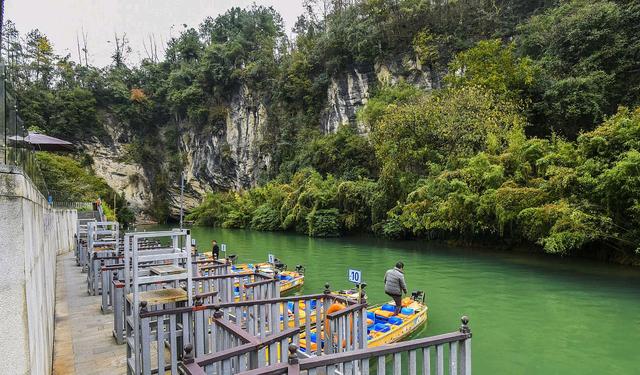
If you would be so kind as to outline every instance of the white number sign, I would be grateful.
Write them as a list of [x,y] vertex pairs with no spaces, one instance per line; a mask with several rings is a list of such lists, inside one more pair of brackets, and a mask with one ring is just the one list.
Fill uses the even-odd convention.
[[360,283],[362,279],[361,275],[361,271],[352,269],[349,269],[348,274],[348,278],[350,282],[356,283]]
[[271,264],[275,263],[275,256],[273,254],[269,254],[268,257],[268,263],[273,263]]
[[221,247],[221,251],[224,252],[226,252],[226,244],[222,243],[220,247]]

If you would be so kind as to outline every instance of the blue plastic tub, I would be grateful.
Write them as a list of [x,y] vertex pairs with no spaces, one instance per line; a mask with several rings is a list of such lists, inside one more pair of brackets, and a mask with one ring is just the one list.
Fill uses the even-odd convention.
[[388,322],[388,318],[383,317],[379,316],[376,316],[375,323],[386,324]]
[[405,315],[410,315],[414,314],[415,310],[411,308],[402,308],[401,311],[402,314]]
[[395,311],[395,306],[390,304],[385,304],[380,308],[384,311],[388,311],[393,312]]
[[387,332],[390,330],[390,326],[386,324],[378,323],[374,325],[374,330],[382,333]]
[[400,318],[396,316],[393,316],[388,319],[388,323],[394,325],[401,325],[403,322],[404,321]]
[[375,314],[373,312],[369,311],[367,311],[367,318],[373,320],[375,320]]

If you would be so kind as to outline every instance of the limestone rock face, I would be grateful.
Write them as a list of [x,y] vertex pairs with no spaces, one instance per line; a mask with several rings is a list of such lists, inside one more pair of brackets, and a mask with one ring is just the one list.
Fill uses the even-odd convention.
[[354,124],[360,134],[368,134],[366,125],[357,120],[356,114],[358,109],[367,103],[374,87],[381,84],[396,84],[402,80],[408,83],[427,90],[440,87],[439,73],[422,67],[417,59],[408,54],[395,57],[391,59],[377,62],[371,69],[361,68],[354,68],[348,69],[331,78],[327,93],[327,103],[321,118],[321,128],[324,134],[334,133],[344,124]]
[[226,116],[225,120],[215,124],[215,128],[197,131],[192,129],[186,131],[183,135],[181,141],[187,160],[187,179],[194,190],[203,193],[206,189],[226,190],[233,189],[237,190],[250,188],[256,184],[261,172],[267,168],[270,160],[268,154],[261,151],[261,144],[266,127],[267,113],[264,103],[252,95],[248,88],[243,86],[235,93],[226,109]]
[[[251,91],[246,85],[240,85],[233,90],[228,102],[217,106],[215,119],[203,127],[185,122],[171,124],[166,126],[177,126],[179,136],[178,143],[181,150],[185,168],[184,194],[182,200],[187,211],[197,206],[208,191],[242,190],[255,186],[270,166],[272,149],[264,143],[267,126],[267,114],[268,98]],[[331,78],[327,93],[327,103],[321,115],[320,127],[324,134],[334,133],[344,124],[355,124],[359,133],[366,136],[369,130],[365,124],[358,122],[356,114],[359,108],[366,104],[377,85],[397,83],[401,80],[425,89],[439,88],[439,74],[423,67],[410,55],[402,55],[386,61],[380,61],[370,68],[352,67]],[[105,113],[105,128],[108,136],[88,141],[83,144],[84,149],[93,158],[95,172],[105,179],[116,191],[124,193],[132,208],[139,214],[149,207],[153,199],[151,184],[155,177],[141,165],[125,157],[133,137],[126,132],[127,126],[119,123],[111,116]],[[180,202],[180,177],[170,175],[171,181],[164,181],[168,185],[170,214],[175,217],[179,216]]]
[[[267,115],[266,107],[261,98],[256,98],[246,86],[240,86],[231,97],[231,101],[222,107],[225,114],[214,124],[201,128],[189,123],[179,123],[179,146],[184,156],[185,166],[184,195],[181,197],[180,176],[172,176],[172,180],[168,182],[170,214],[176,218],[179,214],[181,199],[187,211],[199,204],[207,191],[218,190],[236,190],[245,189],[255,186],[260,175],[269,166],[270,156],[261,150],[261,144],[266,127]],[[83,149],[93,160],[93,167],[97,175],[103,177],[112,188],[118,192],[123,192],[131,207],[141,219],[144,210],[150,206],[153,196],[150,184],[154,178],[152,174],[139,164],[127,157],[127,148],[131,147],[132,137],[127,133],[125,124],[120,124],[110,113],[102,113],[103,123],[107,135],[93,138],[83,143]]]
[[358,130],[363,133],[367,132],[363,124],[358,124],[355,114],[359,108],[366,104],[370,94],[370,86],[375,82],[375,76],[372,71],[366,72],[353,68],[343,73],[336,77],[332,77],[329,86],[327,94],[327,104],[321,118],[322,130],[324,134],[335,133],[339,127],[345,124],[356,124],[358,125]]
[[[126,158],[127,152],[125,148],[128,143],[129,136],[111,115],[104,114],[104,127],[107,137],[95,138],[83,143],[83,149],[93,160],[93,168],[96,174],[105,179],[110,186],[118,193],[123,193],[133,210],[138,213],[145,209],[152,198],[149,181],[142,166],[133,161]],[[109,197],[102,197],[108,200]]]

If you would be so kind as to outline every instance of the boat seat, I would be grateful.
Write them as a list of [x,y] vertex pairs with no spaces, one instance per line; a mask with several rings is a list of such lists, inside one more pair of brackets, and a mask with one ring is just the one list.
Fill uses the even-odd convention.
[[395,312],[395,305],[387,304],[385,304],[381,306],[381,310],[386,311]]
[[388,311],[380,309],[374,311],[375,315],[378,316],[386,318],[393,316],[394,312],[395,311]]
[[400,318],[396,316],[393,316],[388,319],[389,324],[396,325],[401,325],[403,322],[404,321]]
[[367,318],[367,327],[371,327],[370,326],[374,325],[375,321],[371,319]]
[[402,308],[401,310],[401,314],[407,315],[411,315],[415,313],[415,310],[411,308]]
[[390,331],[391,327],[387,324],[378,323],[373,326],[375,331],[383,333],[386,332]]

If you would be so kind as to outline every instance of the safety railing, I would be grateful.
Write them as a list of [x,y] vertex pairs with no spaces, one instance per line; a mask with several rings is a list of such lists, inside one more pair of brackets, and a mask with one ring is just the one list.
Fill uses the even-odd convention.
[[[284,355],[290,346],[293,336],[298,332],[294,329],[289,329],[279,333],[270,335],[262,339],[258,339],[242,330],[231,322],[226,333],[218,331],[217,340],[218,344],[231,343],[220,349],[196,359],[193,356],[193,344],[185,345],[184,357],[179,369],[181,373],[187,372],[200,375],[211,374],[234,374],[256,368],[268,366],[274,366],[286,359]],[[225,322],[220,315],[217,323]],[[233,332],[229,329],[233,327]]]
[[0,165],[16,166],[21,168],[24,173],[28,176],[45,198],[49,195],[43,176],[38,166],[35,156],[35,152],[31,144],[24,141],[28,133],[23,121],[18,114],[18,105],[17,98],[7,79],[7,68],[5,64],[0,64]]
[[[174,353],[182,353],[189,343],[192,355],[198,358],[197,362],[206,367],[210,371],[225,368],[224,359],[234,358],[231,362],[232,373],[262,366],[278,363],[283,357],[289,344],[300,344],[301,335],[310,335],[315,321],[323,322],[329,318],[328,307],[337,302],[360,307],[360,310],[352,309],[363,313],[365,305],[358,305],[342,297],[328,294],[319,294],[308,296],[294,296],[263,300],[257,300],[209,305],[203,305],[196,295],[195,306],[164,309],[150,311],[145,303],[140,309],[140,337],[151,337],[150,341],[143,341],[141,351],[142,373],[146,375],[145,369],[154,372],[171,362],[173,367]],[[262,344],[256,347],[242,347],[246,342],[229,340],[225,335],[221,336],[215,322],[220,322],[228,328],[229,324],[243,331],[243,335],[259,340]],[[244,361],[238,357],[247,355],[250,351],[257,351],[257,361]],[[336,323],[341,317],[348,319],[355,319],[347,313],[332,317]],[[237,352],[231,350],[220,358],[221,352],[233,348],[241,351]],[[158,347],[162,347],[166,357],[159,356]],[[330,323],[334,330],[329,332],[338,332],[337,324]],[[332,352],[326,349],[320,354]],[[289,314],[289,305],[293,311]],[[312,304],[316,309],[311,310]],[[343,328],[348,329],[346,323]]]
[[[399,375],[429,375],[433,374],[442,375],[471,375],[472,370],[471,353],[471,331],[468,325],[468,317],[462,317],[462,324],[458,331],[424,338],[370,348],[308,358],[300,359],[297,346],[290,344],[287,360],[271,366],[261,367],[247,371],[232,373],[239,375],[298,375],[302,374],[315,375],[323,374],[330,375],[351,375],[355,374],[370,375],[384,375],[388,374]],[[228,374],[232,372],[213,372],[201,361],[197,358],[193,360],[185,357],[185,364],[180,368],[182,375]]]
[[[366,347],[366,305],[357,303],[344,297],[331,294],[327,290],[322,294],[283,297],[271,299],[253,300],[242,302],[221,304],[215,307],[221,310],[225,317],[237,323],[253,335],[260,338],[291,328],[297,329],[301,334],[293,337],[294,344],[298,345],[302,342],[308,346],[306,350],[308,354],[320,355],[329,354],[349,349]],[[324,345],[319,343],[323,337],[325,342],[344,342],[345,346],[337,345]],[[330,312],[333,304],[339,304],[342,309],[337,312]]]

